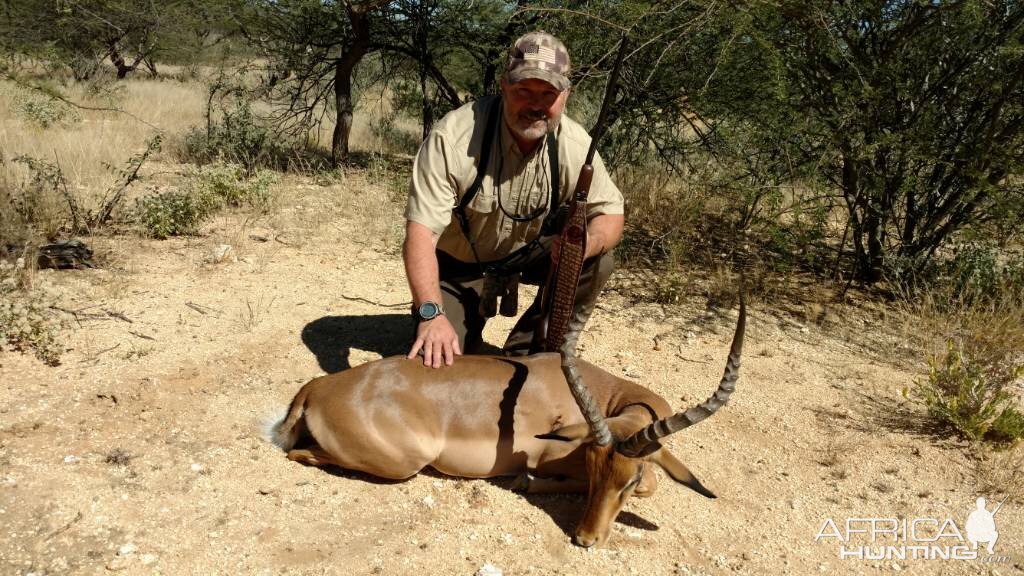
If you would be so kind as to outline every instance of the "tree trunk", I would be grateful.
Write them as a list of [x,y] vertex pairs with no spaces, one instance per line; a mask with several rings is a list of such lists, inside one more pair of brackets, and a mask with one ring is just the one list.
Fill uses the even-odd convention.
[[422,56],[419,65],[422,106],[422,139],[426,140],[433,122],[433,113],[431,99],[429,95],[428,76],[431,54],[428,46],[426,29],[428,17],[426,3],[420,2],[420,21],[417,30],[417,46]]
[[[514,18],[509,20],[502,33],[496,40],[497,44],[493,46],[486,52],[487,62],[485,66],[483,78],[483,89],[485,95],[495,95],[498,87],[497,81],[499,70],[503,70],[507,65],[507,59],[498,60],[501,56],[506,55],[509,48],[514,39],[514,34],[518,28],[532,29],[538,20],[538,13],[532,13],[524,22]],[[531,0],[519,0],[516,4],[517,12],[522,12],[531,4]],[[527,10],[526,15],[531,13]]]
[[857,171],[853,161],[848,153],[844,152],[841,159],[842,163],[841,172],[843,194],[847,205],[849,226],[852,230],[852,240],[855,252],[854,267],[852,277],[863,279],[867,272],[867,255],[864,244],[864,229],[860,217],[860,210],[862,202],[860,197],[859,182]]
[[880,212],[869,197],[865,222],[865,230],[867,238],[867,263],[863,278],[866,283],[872,284],[882,279],[884,258],[884,251],[882,239],[884,228]]
[[349,153],[349,140],[353,119],[353,107],[351,93],[351,78],[354,66],[350,58],[340,58],[336,64],[334,87],[337,118],[332,138],[332,162],[336,166],[347,161]]
[[428,92],[429,89],[427,79],[426,66],[422,66],[421,71],[420,78],[422,98],[422,139],[426,140],[433,123],[433,113],[431,101]]
[[111,62],[115,67],[117,71],[116,76],[118,80],[124,79],[131,70],[115,45],[111,45],[109,50]]
[[490,59],[485,67],[484,72],[483,87],[484,95],[490,96],[497,93],[497,84],[496,80],[497,76],[497,65],[495,62],[499,53],[493,50],[486,53]]
[[349,139],[353,122],[352,75],[355,68],[368,51],[370,46],[370,37],[369,22],[365,12],[373,9],[382,2],[375,1],[358,4],[348,4],[346,8],[353,32],[353,41],[336,62],[334,83],[335,103],[337,118],[332,138],[332,163],[336,166],[347,161],[349,153]]

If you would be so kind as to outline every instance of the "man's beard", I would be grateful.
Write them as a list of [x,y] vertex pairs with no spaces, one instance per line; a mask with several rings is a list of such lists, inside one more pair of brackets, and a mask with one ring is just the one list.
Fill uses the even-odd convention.
[[540,111],[536,112],[522,111],[515,120],[515,122],[509,122],[511,131],[524,140],[532,141],[540,139],[546,135],[555,131],[559,125],[561,114],[549,119],[544,112]]

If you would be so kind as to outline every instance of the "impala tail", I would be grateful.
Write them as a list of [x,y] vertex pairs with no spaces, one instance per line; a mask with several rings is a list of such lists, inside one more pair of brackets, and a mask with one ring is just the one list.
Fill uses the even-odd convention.
[[287,451],[292,449],[301,437],[306,434],[305,425],[303,418],[308,390],[308,385],[302,388],[295,396],[285,417],[270,426],[266,435],[271,442],[283,450]]

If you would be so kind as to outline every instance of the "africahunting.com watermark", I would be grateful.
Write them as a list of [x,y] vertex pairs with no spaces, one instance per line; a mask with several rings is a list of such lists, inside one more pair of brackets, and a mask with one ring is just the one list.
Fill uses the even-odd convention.
[[1010,563],[1013,559],[995,554],[995,547],[1001,536],[996,525],[996,515],[1005,501],[999,503],[990,512],[985,498],[977,498],[974,510],[969,512],[962,527],[952,518],[898,518],[852,517],[837,521],[829,517],[822,524],[815,537],[815,542],[834,542],[839,545],[838,554],[840,559],[881,560],[971,560],[989,563]]

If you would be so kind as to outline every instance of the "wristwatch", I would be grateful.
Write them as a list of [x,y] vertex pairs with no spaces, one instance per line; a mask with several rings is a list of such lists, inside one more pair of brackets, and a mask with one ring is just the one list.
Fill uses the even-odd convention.
[[422,303],[417,310],[417,314],[420,320],[431,320],[439,316],[444,314],[442,306],[435,302],[429,300]]

